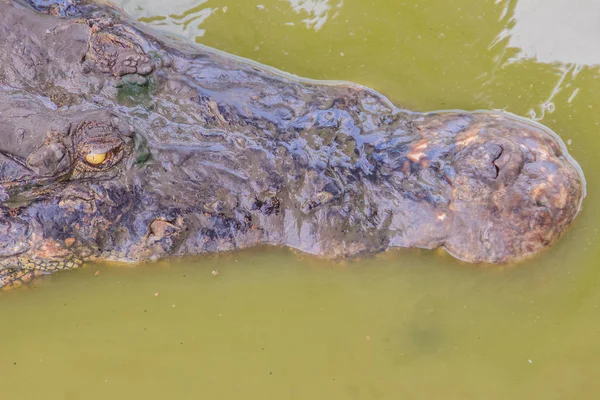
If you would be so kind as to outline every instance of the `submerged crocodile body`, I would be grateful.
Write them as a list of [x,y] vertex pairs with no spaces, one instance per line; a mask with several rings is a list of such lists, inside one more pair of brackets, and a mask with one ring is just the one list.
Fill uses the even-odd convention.
[[475,112],[415,113],[399,109],[378,93],[354,84],[326,84],[301,80],[237,58],[146,33],[116,9],[106,5],[47,0],[32,0],[29,5],[0,0],[0,287],[23,282],[39,274],[77,267],[89,259],[128,262],[236,249],[262,244],[289,246],[309,253],[334,257],[381,251],[393,247],[444,248],[455,257],[470,262],[499,263],[519,261],[554,243],[576,216],[586,191],[584,177],[559,138],[543,126],[503,113]]

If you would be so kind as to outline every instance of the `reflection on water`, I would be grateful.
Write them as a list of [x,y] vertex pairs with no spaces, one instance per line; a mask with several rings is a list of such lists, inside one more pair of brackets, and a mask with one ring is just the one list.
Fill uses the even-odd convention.
[[600,53],[598,49],[598,40],[600,36],[600,2],[593,0],[519,0],[514,9],[514,25],[510,30],[509,46],[519,48],[522,52],[521,56],[535,58],[540,62],[549,63],[558,62],[570,64],[589,65],[600,64]]
[[[327,21],[332,8],[329,0],[287,0],[292,8],[297,13],[303,13],[308,14],[307,18],[302,20],[306,25],[307,28],[312,28],[316,31],[320,30]],[[340,8],[343,4],[343,0],[337,4],[336,8]],[[333,17],[335,17],[340,14],[336,12]]]
[[201,28],[203,22],[216,10],[206,6],[207,0],[179,0],[172,2],[166,2],[162,0],[148,0],[141,2],[134,0],[124,0],[119,4],[129,13],[135,15],[141,21],[165,31],[193,40],[204,35],[205,30]]
[[[599,391],[600,327],[600,208],[595,206],[600,202],[600,74],[596,66],[600,49],[586,46],[598,38],[597,25],[585,23],[599,12],[596,1],[571,2],[568,11],[561,1],[502,0],[488,1],[456,0],[346,1],[340,9],[335,2],[297,2],[278,0],[178,0],[174,2],[121,0],[129,12],[151,24],[195,39],[202,43],[310,78],[351,80],[370,86],[391,97],[399,105],[418,110],[499,108],[540,120],[561,135],[586,174],[588,193],[583,210],[568,233],[549,251],[513,268],[476,268],[459,263],[443,253],[413,250],[393,252],[362,260],[331,263],[287,251],[263,248],[199,259],[119,268],[92,265],[78,271],[45,277],[32,288],[0,293],[1,397],[9,399],[156,399],[169,398],[266,399],[595,399]],[[314,21],[308,30],[293,17]],[[563,51],[566,42],[580,49]]]
[[512,48],[518,51],[505,62],[512,63],[524,59],[534,59],[540,63],[546,63],[555,66],[555,82],[544,101],[529,110],[528,117],[540,121],[556,110],[555,98],[563,91],[568,93],[567,103],[571,104],[581,89],[575,83],[577,76],[584,66],[600,64],[600,54],[597,44],[600,33],[600,3],[594,0],[520,0],[515,3],[509,0],[500,0],[505,6],[501,19],[507,26],[498,34],[490,48],[500,43],[505,45],[504,49]]
[[539,121],[543,120],[546,116],[546,114],[552,114],[556,108],[556,104],[554,100],[562,90],[569,90],[570,94],[567,100],[567,103],[571,104],[579,92],[580,88],[578,87],[573,87],[573,81],[577,77],[578,73],[582,70],[582,66],[574,64],[568,64],[557,66],[557,81],[552,89],[548,98],[535,109],[531,109],[528,114],[529,118]]

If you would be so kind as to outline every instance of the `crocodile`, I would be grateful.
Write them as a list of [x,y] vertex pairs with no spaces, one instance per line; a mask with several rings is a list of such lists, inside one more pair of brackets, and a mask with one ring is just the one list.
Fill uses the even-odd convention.
[[244,59],[156,33],[130,19],[122,10],[109,4],[70,0],[31,0],[27,2],[0,0],[0,288],[20,285],[42,274],[79,267],[88,260],[131,262],[233,250],[259,245],[287,246],[310,254],[328,257],[351,257],[399,247],[442,248],[461,261],[484,264],[516,263],[547,249],[563,234],[579,212],[586,193],[583,172],[557,134],[537,123],[502,111],[453,111],[421,113],[399,108],[374,90],[352,83],[305,80]]

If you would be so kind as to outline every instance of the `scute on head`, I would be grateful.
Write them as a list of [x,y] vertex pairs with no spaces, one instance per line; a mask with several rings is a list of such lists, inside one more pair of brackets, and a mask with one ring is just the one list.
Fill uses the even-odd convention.
[[95,23],[92,27],[88,56],[101,71],[119,77],[130,74],[136,74],[144,76],[150,74],[155,68],[154,62],[151,59],[144,51],[139,44],[142,41],[131,31],[126,29],[121,25],[114,25],[109,21],[103,21]]

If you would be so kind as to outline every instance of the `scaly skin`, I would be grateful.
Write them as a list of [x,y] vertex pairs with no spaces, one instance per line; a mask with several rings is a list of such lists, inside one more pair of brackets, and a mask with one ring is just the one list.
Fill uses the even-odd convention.
[[397,108],[381,95],[359,85],[303,81],[241,59],[147,34],[112,7],[92,3],[36,2],[35,8],[50,15],[37,14],[29,8],[0,0],[0,287],[19,284],[42,273],[78,267],[86,260],[136,261],[243,248],[259,244],[281,245],[328,257],[349,256],[400,247],[444,248],[461,261],[504,264],[524,259],[551,245],[561,236],[578,213],[586,190],[583,175],[559,138],[541,125],[504,113],[474,112],[415,113]]

